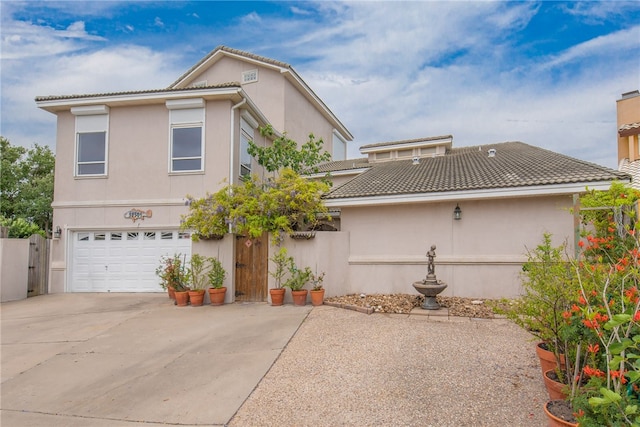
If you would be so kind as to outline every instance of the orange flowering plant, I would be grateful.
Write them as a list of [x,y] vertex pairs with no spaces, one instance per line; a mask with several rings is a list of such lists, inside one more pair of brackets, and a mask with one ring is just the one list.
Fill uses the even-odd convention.
[[[568,324],[572,325],[577,342],[575,379],[584,378],[588,379],[587,385],[577,388],[571,400],[581,427],[598,426],[640,426],[640,240],[636,232],[635,212],[628,208],[627,212],[603,209],[597,218],[591,210],[589,229],[579,244],[581,252],[574,264],[575,277],[580,289],[575,302],[563,316]],[[626,203],[637,199],[637,191],[612,187]],[[615,201],[609,207],[616,207]]]

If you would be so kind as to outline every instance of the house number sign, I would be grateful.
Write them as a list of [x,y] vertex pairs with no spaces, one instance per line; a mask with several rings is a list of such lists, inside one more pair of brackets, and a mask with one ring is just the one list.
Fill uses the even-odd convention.
[[148,210],[144,211],[139,209],[133,209],[129,210],[124,213],[124,218],[127,219],[131,219],[134,223],[139,220],[143,220],[146,218],[151,218],[152,216],[152,210]]

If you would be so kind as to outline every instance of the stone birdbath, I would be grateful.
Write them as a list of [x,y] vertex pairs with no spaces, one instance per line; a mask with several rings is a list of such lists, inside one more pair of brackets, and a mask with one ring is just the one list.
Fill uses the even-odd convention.
[[412,283],[414,288],[425,297],[424,302],[421,307],[422,309],[429,310],[439,310],[441,307],[436,300],[436,296],[444,290],[448,285],[436,278],[434,260],[436,256],[435,251],[437,247],[433,244],[426,255],[428,259],[428,270],[426,278],[421,281]]

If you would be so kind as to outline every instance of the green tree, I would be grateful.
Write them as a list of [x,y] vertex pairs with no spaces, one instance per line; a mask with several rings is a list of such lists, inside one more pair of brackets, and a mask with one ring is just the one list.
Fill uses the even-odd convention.
[[[275,172],[288,167],[298,174],[309,173],[317,173],[318,169],[317,164],[331,160],[331,156],[329,152],[323,151],[323,141],[321,138],[316,140],[313,134],[309,134],[309,141],[304,144],[298,149],[297,142],[288,138],[286,132],[281,136],[274,139],[271,145],[264,147],[257,146],[253,141],[249,141],[249,146],[248,153],[255,158],[258,163],[270,172]],[[270,138],[275,138],[275,133],[272,127],[269,125],[260,129],[261,135]]]
[[10,222],[22,219],[28,223],[33,224],[43,231],[51,230],[52,214],[51,204],[53,196],[55,155],[48,147],[35,144],[33,148],[28,149],[17,146],[12,146],[8,139],[0,135],[0,215]]

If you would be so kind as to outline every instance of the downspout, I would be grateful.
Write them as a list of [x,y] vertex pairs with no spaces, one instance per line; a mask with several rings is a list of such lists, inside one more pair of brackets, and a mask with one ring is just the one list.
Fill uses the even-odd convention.
[[[231,110],[230,119],[230,161],[229,166],[230,170],[229,175],[229,185],[233,185],[234,181],[234,152],[235,130],[235,119],[234,121],[235,110],[242,106],[247,102],[247,98],[243,98],[243,100],[232,106]],[[229,233],[233,232],[232,231],[232,226],[233,225],[229,224]]]

